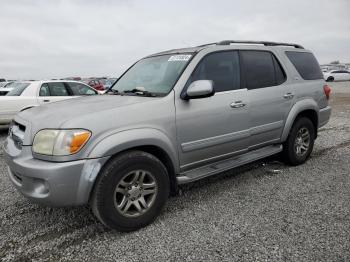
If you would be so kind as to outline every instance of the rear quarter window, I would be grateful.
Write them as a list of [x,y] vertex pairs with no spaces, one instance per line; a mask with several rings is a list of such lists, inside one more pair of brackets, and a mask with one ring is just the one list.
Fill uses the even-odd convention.
[[304,80],[310,80],[323,79],[323,75],[322,74],[321,69],[316,59],[313,54],[308,52],[304,52],[286,51],[286,55],[288,58],[292,63],[300,75]]

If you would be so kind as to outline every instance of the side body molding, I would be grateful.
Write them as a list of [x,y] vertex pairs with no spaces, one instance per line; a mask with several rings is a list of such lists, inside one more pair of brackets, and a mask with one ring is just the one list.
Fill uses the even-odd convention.
[[319,118],[319,108],[315,100],[308,98],[309,99],[304,99],[296,102],[293,106],[289,113],[285,123],[281,138],[281,142],[285,142],[287,138],[294,121],[299,113],[306,110],[314,110],[317,115],[318,120]]
[[98,142],[92,149],[88,154],[88,158],[96,158],[108,156],[111,156],[118,153],[128,149],[143,146],[155,146],[160,148],[167,153],[172,162],[175,169],[174,172],[179,172],[179,168],[178,155],[176,149],[175,141],[172,143],[171,139],[158,129],[150,128],[137,128],[135,129],[125,130],[108,136]]

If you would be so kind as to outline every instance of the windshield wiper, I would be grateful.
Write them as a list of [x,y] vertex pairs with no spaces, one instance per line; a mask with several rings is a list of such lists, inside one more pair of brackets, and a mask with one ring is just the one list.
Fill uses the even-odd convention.
[[120,94],[132,94],[144,96],[151,97],[156,97],[157,95],[155,93],[151,92],[148,91],[140,88],[135,88],[131,90],[125,90]]
[[121,94],[118,90],[114,89],[110,89],[105,93],[112,93],[114,95],[121,95]]

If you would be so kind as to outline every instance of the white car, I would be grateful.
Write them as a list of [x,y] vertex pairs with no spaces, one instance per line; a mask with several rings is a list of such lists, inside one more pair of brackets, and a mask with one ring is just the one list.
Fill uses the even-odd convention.
[[10,87],[14,88],[4,96],[0,96],[0,125],[8,125],[17,113],[26,109],[44,104],[58,101],[80,96],[91,95],[95,95],[99,94],[95,89],[81,82],[73,81],[49,80],[51,81],[29,81],[17,82]]
[[334,70],[324,73],[324,78],[325,80],[330,82],[335,81],[349,81],[350,79],[350,72],[345,70]]

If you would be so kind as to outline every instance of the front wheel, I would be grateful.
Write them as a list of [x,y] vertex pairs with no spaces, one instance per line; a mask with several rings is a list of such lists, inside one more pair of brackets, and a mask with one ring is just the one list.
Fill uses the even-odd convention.
[[286,162],[292,165],[299,165],[304,163],[309,157],[313,149],[315,137],[315,129],[313,124],[309,118],[302,117],[296,120],[294,124],[286,141],[283,146],[283,152],[284,158]]
[[136,230],[149,224],[159,215],[168,198],[170,189],[169,178],[166,169],[160,160],[148,153],[140,151],[130,151],[118,156],[110,161],[99,176],[94,189],[91,203],[93,212],[100,221],[108,227],[114,229],[126,232]]

